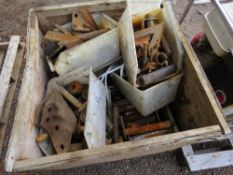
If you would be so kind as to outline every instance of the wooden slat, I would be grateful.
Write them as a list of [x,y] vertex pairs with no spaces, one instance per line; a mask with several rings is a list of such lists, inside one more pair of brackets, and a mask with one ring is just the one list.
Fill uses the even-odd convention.
[[142,156],[149,155],[170,150],[173,150],[186,144],[192,142],[192,143],[198,140],[211,137],[213,138],[217,137],[221,135],[220,128],[218,125],[197,129],[176,133],[155,137],[153,138],[127,142],[117,144],[109,145],[99,148],[88,149],[74,152],[51,156],[34,159],[30,159],[26,160],[16,161],[14,165],[14,170],[17,171],[35,170],[40,169],[63,169],[67,168],[78,167],[95,164],[99,163],[108,162]]
[[48,17],[59,16],[61,16],[71,14],[72,14],[73,11],[77,9],[77,7],[84,6],[89,6],[91,12],[104,12],[114,10],[121,10],[125,8],[126,4],[126,0],[97,0],[99,1],[87,0],[89,1],[84,1],[82,2],[65,4],[49,6],[41,7],[34,8],[33,11],[38,14],[39,13],[44,13],[42,14]]
[[30,14],[30,23],[29,21],[30,31],[28,36],[29,38],[29,48],[27,48],[28,56],[27,54],[26,62],[21,88],[19,93],[18,100],[13,127],[12,126],[11,136],[9,141],[8,148],[5,159],[6,163],[5,166],[7,170],[12,169],[14,161],[26,157],[30,158],[33,157],[38,157],[43,156],[35,140],[36,134],[37,136],[37,131],[34,125],[34,118],[36,110],[44,95],[45,91],[45,87],[47,83],[46,70],[45,65],[42,58],[40,60],[40,55],[41,51],[40,46],[42,36],[40,34],[38,27],[38,22],[36,17],[34,14]]
[[[56,21],[61,21],[61,18],[69,18],[69,14],[70,15],[70,19],[73,12],[73,11],[77,10],[78,7],[84,6],[88,6],[89,10],[93,13],[94,12],[102,12],[107,13],[110,11],[116,11],[121,10],[123,11],[126,6],[126,1],[124,0],[108,0],[90,1],[91,0],[83,2],[58,5],[41,7],[35,8],[31,10],[31,12],[35,12],[38,16],[41,30],[45,33],[53,27],[53,25],[50,19],[54,19],[52,21],[56,23]],[[63,20],[64,22],[67,20]]]
[[7,47],[9,43],[4,43],[6,44],[0,43],[0,71],[1,73],[2,66],[5,56],[7,48]]
[[181,128],[184,130],[194,128],[207,126],[211,124],[219,124],[225,134],[232,133],[227,123],[222,109],[220,104],[219,104],[214,92],[196,55],[190,44],[182,33],[180,28],[178,26],[179,35],[185,49],[184,68],[185,75],[181,83],[182,85],[180,91],[180,99],[176,101],[178,102],[175,108],[177,115],[179,126]]
[[[0,120],[0,152],[1,152],[4,142],[6,131],[10,114],[13,101],[14,98],[16,94],[15,93],[17,82],[18,84],[20,70],[22,63],[23,59],[24,47],[25,47],[23,43],[20,43],[16,57],[16,58],[11,76],[11,77],[14,81],[9,88],[9,89],[5,102],[1,119]],[[6,46],[8,45],[7,43]]]
[[0,113],[1,117],[0,118],[2,117],[2,111],[4,106],[5,100],[8,90],[11,77],[11,74],[15,60],[19,44],[20,40],[20,37],[18,36],[12,36],[10,40],[10,41],[4,62],[2,68],[0,78]]

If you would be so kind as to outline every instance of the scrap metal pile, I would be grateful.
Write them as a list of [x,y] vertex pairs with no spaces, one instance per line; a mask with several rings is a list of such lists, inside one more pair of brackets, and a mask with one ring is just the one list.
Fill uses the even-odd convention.
[[171,74],[176,72],[176,66],[173,64],[171,64],[171,59],[172,51],[166,38],[163,33],[164,29],[164,24],[160,18],[153,17],[148,13],[142,21],[135,20],[133,23],[134,31],[134,35],[136,47],[138,62],[138,66],[140,69],[140,73],[138,77],[138,81],[139,87],[144,87],[153,84],[157,83],[164,79]]
[[[118,28],[119,23],[109,16],[103,13],[93,13],[86,7],[81,7],[72,13],[72,21],[62,25],[54,24],[54,28],[45,32],[41,46],[43,50],[53,78],[49,80],[45,97],[38,108],[35,123],[38,128],[38,135],[36,140],[42,152],[46,155],[50,155],[103,146],[107,144],[112,144],[131,140],[135,140],[158,136],[178,131],[169,106],[163,104],[157,108],[153,108],[145,114],[141,112],[132,100],[126,96],[118,84],[110,74],[120,76],[121,81],[128,81],[128,72],[123,70],[124,64],[119,42],[119,33]],[[137,86],[140,90],[153,88],[159,83],[172,77],[178,70],[172,59],[172,49],[164,33],[164,23],[161,14],[162,9],[159,9],[160,13],[156,16],[149,13],[145,15],[141,20],[133,19],[131,26],[134,30],[134,35],[138,67],[137,82]],[[133,86],[129,88],[136,89]]]

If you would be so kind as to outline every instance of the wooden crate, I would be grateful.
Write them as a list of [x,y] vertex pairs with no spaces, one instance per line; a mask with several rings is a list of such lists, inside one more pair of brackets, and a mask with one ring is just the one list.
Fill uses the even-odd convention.
[[4,145],[6,132],[8,124],[9,118],[12,108],[13,101],[16,96],[17,96],[16,89],[19,79],[19,74],[23,59],[24,47],[24,43],[20,43],[20,37],[18,36],[12,36],[10,42],[1,42],[0,45],[0,78],[1,80],[0,85],[1,89],[0,102],[0,153],[1,153],[3,145]]
[[[30,10],[28,44],[29,44],[25,70],[20,93],[13,127],[6,157],[5,166],[7,171],[20,171],[46,169],[63,169],[113,161],[154,154],[175,149],[185,145],[209,138],[212,139],[220,136],[224,133],[230,133],[230,130],[224,118],[223,112],[214,95],[214,93],[191,46],[179,29],[179,36],[183,44],[185,53],[184,64],[184,73],[179,92],[176,98],[174,115],[181,132],[174,133],[147,139],[135,141],[131,141],[115,144],[108,145],[98,148],[89,149],[56,155],[44,157],[35,141],[37,130],[34,124],[34,120],[36,109],[44,96],[48,79],[47,71],[48,67],[41,47],[42,33],[51,28],[50,21],[62,24],[70,20],[72,12],[79,6],[89,6],[92,11],[104,12],[116,19],[119,19],[126,6],[125,0],[102,0],[96,1],[46,7],[42,7]],[[144,4],[152,0],[145,0]]]

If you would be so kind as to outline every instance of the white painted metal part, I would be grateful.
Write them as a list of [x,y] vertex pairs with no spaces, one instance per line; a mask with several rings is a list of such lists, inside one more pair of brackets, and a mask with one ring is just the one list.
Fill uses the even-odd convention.
[[103,83],[91,72],[90,71],[89,83],[88,98],[88,102],[86,116],[84,134],[88,147],[89,148],[101,147],[101,146],[105,145],[106,141],[106,98],[106,94],[107,92]]
[[55,67],[56,72],[60,75],[62,75],[66,73],[76,69],[82,66],[90,66],[94,69],[95,69],[108,62],[120,56],[119,40],[118,29],[116,28],[105,33],[80,45],[75,46],[63,52],[59,55],[54,67]]
[[[182,73],[172,77],[145,90],[141,90],[137,89],[136,84],[136,80],[138,67],[133,34],[132,24],[131,20],[126,20],[131,18],[126,15],[137,15],[143,12],[149,12],[154,10],[160,6],[159,1],[151,1],[147,0],[144,8],[144,3],[140,2],[139,0],[135,0],[129,7],[122,16],[122,21],[119,22],[119,33],[123,36],[120,41],[124,64],[125,64],[126,72],[128,78],[128,82],[115,74],[113,76],[113,80],[122,93],[143,116],[148,115],[165,106],[172,102],[175,98],[176,93],[181,79]],[[169,42],[173,52],[172,59],[177,67],[179,72],[182,72],[182,68],[184,51],[174,26],[176,25],[173,12],[172,11],[171,4],[168,2],[164,2],[163,15],[165,28],[164,33]],[[126,29],[128,32],[124,32]]]
[[[223,20],[220,16],[216,8],[213,11],[209,12],[205,15],[204,26],[204,30],[207,37],[216,55],[220,57],[224,57],[224,56],[231,51],[229,50],[233,48],[233,38],[230,32],[225,25],[224,21]],[[228,18],[230,22],[230,26],[233,26],[233,3],[222,4],[222,10],[223,8],[225,14]]]

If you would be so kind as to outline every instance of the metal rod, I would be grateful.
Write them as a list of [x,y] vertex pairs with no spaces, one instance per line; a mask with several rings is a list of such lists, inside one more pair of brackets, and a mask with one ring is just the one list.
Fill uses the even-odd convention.
[[175,71],[177,70],[175,65],[170,65],[166,67],[165,67],[151,73],[140,76],[138,79],[140,86],[144,87],[145,86],[153,84],[155,84],[161,81],[165,78],[173,73],[177,72]]
[[117,143],[119,138],[119,118],[120,118],[119,114],[119,110],[118,106],[113,106],[113,119],[114,127],[113,138],[115,143]]
[[179,24],[181,25],[183,21],[190,9],[194,1],[195,0],[189,0],[188,4],[186,6],[182,15],[179,20]]
[[124,131],[125,135],[129,136],[141,134],[148,132],[156,131],[166,129],[171,128],[172,124],[169,120],[165,121],[162,121],[164,122],[150,124],[142,126],[138,126],[124,129]]

